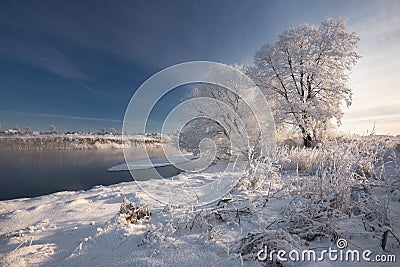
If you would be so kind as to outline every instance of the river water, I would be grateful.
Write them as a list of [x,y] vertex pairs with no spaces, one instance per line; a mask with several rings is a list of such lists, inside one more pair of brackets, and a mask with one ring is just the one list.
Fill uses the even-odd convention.
[[[97,185],[109,185],[133,180],[128,172],[108,172],[107,169],[111,167],[125,162],[122,149],[93,149],[91,150],[56,150],[34,151],[8,151],[0,150],[0,200],[4,200],[25,197],[34,197],[60,191],[67,191],[86,190],[92,188]],[[151,158],[163,157],[163,152],[162,148],[149,148],[148,153]],[[129,159],[142,159],[146,157],[142,150],[136,151],[134,147],[131,155],[135,155],[135,158]]]

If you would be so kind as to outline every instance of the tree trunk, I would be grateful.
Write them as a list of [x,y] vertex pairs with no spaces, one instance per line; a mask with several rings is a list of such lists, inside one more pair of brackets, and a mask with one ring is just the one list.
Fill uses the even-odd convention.
[[313,147],[313,143],[314,143],[312,138],[310,134],[308,133],[303,133],[303,140],[304,146],[309,148],[312,147]]
[[[307,131],[305,127],[302,126],[304,125],[299,124],[299,127],[301,131],[303,139],[303,143],[305,147],[313,147],[315,142],[315,141],[312,136],[310,132]],[[315,136],[314,137],[315,139]]]

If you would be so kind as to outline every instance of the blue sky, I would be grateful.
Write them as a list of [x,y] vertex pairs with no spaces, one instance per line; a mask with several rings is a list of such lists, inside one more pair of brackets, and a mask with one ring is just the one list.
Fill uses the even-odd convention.
[[[120,129],[126,106],[134,92],[142,82],[161,69],[182,62],[196,60],[207,60],[230,64],[247,64],[251,62],[255,51],[265,43],[274,42],[281,31],[305,23],[319,24],[324,18],[347,17],[350,29],[360,34],[362,40],[358,51],[363,57],[354,69],[350,82],[354,90],[354,105],[345,111],[342,130],[363,133],[372,128],[375,121],[378,133],[400,134],[399,54],[398,50],[400,37],[399,1],[308,1],[297,1],[0,1],[0,122],[3,128],[9,128],[15,125],[43,130],[50,124],[55,124],[60,131],[85,130],[98,131],[102,127]],[[174,101],[179,102],[185,90],[177,90],[164,102],[164,111],[170,109]]]

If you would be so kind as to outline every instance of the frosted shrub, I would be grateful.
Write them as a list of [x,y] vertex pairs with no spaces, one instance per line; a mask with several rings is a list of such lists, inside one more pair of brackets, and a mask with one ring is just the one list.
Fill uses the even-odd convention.
[[262,191],[267,189],[270,190],[279,188],[283,183],[279,171],[279,167],[273,163],[271,159],[267,158],[260,158],[250,159],[249,161],[249,165],[246,171],[243,176],[237,185],[241,187],[252,192]]
[[338,237],[336,221],[349,217],[333,207],[336,198],[335,193],[322,199],[307,199],[299,198],[289,204],[286,208],[283,214],[285,217],[286,224],[284,226],[289,233],[297,235],[301,238],[310,241],[314,240],[316,238],[326,238],[329,240],[334,240]]
[[374,178],[381,179],[381,169],[377,169],[377,164],[383,164],[389,155],[389,151],[394,150],[395,143],[382,138],[365,137],[349,142],[345,142],[339,143],[335,141],[326,143],[320,147],[312,149],[300,148],[291,149],[285,148],[278,148],[276,160],[281,166],[284,173],[292,173],[297,172],[304,175],[321,175],[321,173],[339,174],[360,179],[365,179]]
[[235,254],[243,260],[251,260],[255,261],[260,260],[258,253],[262,250],[267,254],[261,255],[261,256],[266,258],[266,263],[275,264],[279,264],[275,254],[273,259],[269,259],[269,253],[265,249],[267,248],[268,251],[274,251],[283,250],[288,251],[297,248],[297,241],[290,234],[285,231],[281,229],[273,230],[269,230],[267,229],[263,231],[258,231],[250,232],[244,237],[232,244],[230,250],[231,254]]
[[140,220],[149,219],[151,215],[149,208],[145,205],[140,206],[136,206],[131,202],[124,196],[119,212],[120,216],[123,220],[123,223],[126,224],[132,223],[133,224]]
[[[381,233],[386,226],[390,226],[390,219],[388,205],[388,201],[395,191],[396,182],[390,182],[385,174],[385,163],[389,161],[396,161],[394,150],[398,141],[388,138],[369,136],[340,142],[334,141],[326,143],[317,149],[281,149],[278,153],[282,169],[289,174],[286,183],[286,193],[296,198],[286,207],[284,214],[285,217],[283,227],[292,234],[296,234],[307,240],[312,240],[317,237],[325,237],[333,240],[337,238],[338,234],[347,231],[336,224],[341,220],[355,216],[361,218],[365,231]],[[293,171],[296,165],[296,172]]]
[[318,150],[316,149],[283,146],[277,149],[276,160],[281,167],[283,172],[298,172],[303,173],[311,168],[318,155]]

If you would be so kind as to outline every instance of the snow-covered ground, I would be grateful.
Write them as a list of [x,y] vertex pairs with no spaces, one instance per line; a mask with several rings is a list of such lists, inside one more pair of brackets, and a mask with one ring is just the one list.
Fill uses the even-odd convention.
[[[152,232],[157,227],[168,232],[168,224],[180,210],[165,211],[165,206],[155,203],[133,182],[104,187],[97,187],[89,191],[73,192],[62,192],[31,199],[21,199],[1,202],[0,207],[0,259],[0,266],[19,266],[39,264],[47,264],[51,266],[113,266],[117,265],[134,266],[155,266],[176,264],[201,266],[227,260],[223,248],[209,242],[199,232],[189,234],[183,233],[175,240],[171,236],[163,240],[157,240],[156,231],[153,237],[146,239],[148,231]],[[119,221],[118,213],[124,195],[137,205],[144,204],[149,205],[152,213],[150,220],[142,222],[137,225],[124,225]],[[212,175],[206,175],[199,177],[199,182],[203,182],[209,179],[213,179]],[[182,214],[190,216],[188,212],[182,210]],[[181,174],[180,179],[186,179],[185,174]],[[162,181],[153,181],[150,183],[162,183]]]
[[[57,193],[30,199],[19,199],[0,202],[0,266],[29,266],[36,265],[59,266],[257,266],[268,263],[257,258],[257,253],[266,246],[273,249],[321,251],[328,248],[337,249],[337,239],[346,239],[349,249],[362,251],[371,250],[371,258],[377,255],[395,255],[397,262],[380,263],[380,266],[398,266],[400,259],[400,243],[397,239],[400,235],[400,206],[399,151],[383,155],[384,161],[377,160],[372,167],[362,159],[371,160],[372,155],[357,156],[362,153],[383,147],[381,143],[362,151],[363,141],[354,146],[347,142],[344,150],[310,150],[279,151],[281,170],[274,164],[263,163],[257,166],[264,172],[249,171],[245,175],[221,172],[221,168],[217,165],[199,174],[183,173],[170,179],[176,186],[181,186],[183,182],[190,180],[194,186],[205,184],[225,175],[239,175],[244,179],[225,198],[202,207],[192,208],[167,205],[155,201],[140,189],[149,186],[163,186],[166,182],[162,180],[143,181],[140,188],[135,182],[123,183],[106,187],[100,186],[87,191]],[[125,215],[119,213],[124,196],[136,206],[147,205],[151,212],[151,216],[134,224],[127,223]],[[361,265],[376,266],[376,262],[356,262],[330,261],[326,256],[322,262],[285,262],[277,260],[276,255],[273,262],[287,266],[356,266]],[[384,252],[381,247],[382,233],[390,230]],[[339,160],[349,160],[349,170],[344,161],[338,166]],[[348,172],[357,174],[355,179],[346,176]],[[322,156],[326,157],[323,166],[321,162]],[[348,152],[355,148],[360,149],[353,153]],[[345,192],[350,193],[349,197],[345,199]],[[376,173],[368,176],[367,171]]]

